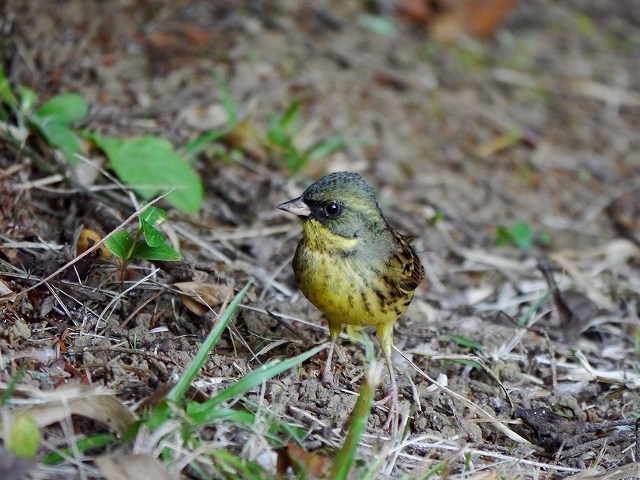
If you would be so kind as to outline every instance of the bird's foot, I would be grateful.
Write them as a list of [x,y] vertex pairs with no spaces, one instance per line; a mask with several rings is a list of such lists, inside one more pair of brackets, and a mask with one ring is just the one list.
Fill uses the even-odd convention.
[[322,385],[328,388],[333,388],[334,384],[334,380],[333,375],[330,369],[325,369],[323,370],[322,377]]
[[373,404],[374,407],[380,407],[388,404],[387,419],[382,428],[386,430],[391,430],[393,426],[393,431],[397,430],[398,418],[398,391],[396,387],[396,389],[390,388],[388,394],[382,399],[375,401]]

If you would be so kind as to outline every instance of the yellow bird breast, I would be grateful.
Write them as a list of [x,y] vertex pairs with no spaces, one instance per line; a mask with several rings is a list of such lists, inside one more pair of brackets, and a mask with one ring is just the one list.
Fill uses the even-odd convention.
[[311,219],[304,222],[304,236],[296,252],[293,263],[294,270],[301,290],[310,302],[327,315],[331,323],[357,325],[378,325],[393,322],[406,308],[414,293],[399,292],[396,286],[389,283],[389,277],[384,274],[384,261],[379,267],[357,258],[353,253],[358,246],[359,238],[346,238],[333,234],[316,220]]

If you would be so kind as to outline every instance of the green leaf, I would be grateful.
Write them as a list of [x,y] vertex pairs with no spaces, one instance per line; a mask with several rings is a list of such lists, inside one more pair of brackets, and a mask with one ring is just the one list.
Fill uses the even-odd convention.
[[222,129],[218,129],[211,132],[205,133],[194,140],[184,145],[183,150],[190,159],[194,158],[207,148],[211,144],[219,141],[223,139],[227,132]]
[[35,116],[41,120],[47,122],[53,122],[67,125],[73,122],[81,119],[85,117],[88,111],[88,106],[84,98],[78,94],[69,93],[58,95],[52,98],[44,104],[35,112]]
[[428,224],[432,226],[436,226],[440,221],[444,220],[445,216],[444,212],[440,211],[437,211],[432,217],[427,220]]
[[8,386],[6,386],[0,398],[0,406],[4,408],[11,397],[12,397],[21,381],[27,369],[27,364],[23,364],[12,376]]
[[80,149],[80,145],[77,136],[65,126],[59,123],[42,121],[39,117],[32,117],[32,122],[42,134],[50,145],[58,148],[62,151],[69,162],[74,164],[80,161],[74,156]]
[[534,233],[530,224],[526,222],[517,222],[509,228],[501,225],[497,227],[495,244],[498,246],[514,245],[519,248],[528,249],[532,247],[534,243]]
[[444,361],[452,363],[460,364],[466,366],[468,366],[482,370],[483,367],[478,362],[471,360],[467,359],[453,358],[445,358]]
[[334,152],[342,149],[347,146],[347,142],[344,136],[336,136],[334,138],[322,141],[309,148],[305,153],[308,155],[311,160],[316,160],[324,157],[329,155]]
[[134,245],[134,240],[127,230],[121,230],[105,240],[104,245],[112,254],[124,261],[128,261]]
[[213,410],[219,405],[224,402],[241,396],[253,388],[289,369],[299,365],[325,348],[325,345],[319,345],[295,357],[283,360],[274,360],[255,369],[251,372],[203,403],[190,405],[188,411],[188,415],[202,415],[209,411]]
[[14,109],[18,109],[18,101],[13,92],[10,84],[3,69],[0,69],[0,99],[10,107]]
[[217,82],[218,86],[218,92],[220,95],[221,99],[227,118],[228,128],[233,129],[237,124],[239,120],[238,110],[236,106],[235,102],[232,96],[228,85],[222,78],[220,75]]
[[381,365],[375,361],[375,356],[373,343],[365,333],[362,339],[365,347],[366,357],[370,366],[365,381],[361,387],[356,403],[350,417],[350,421],[346,437],[340,449],[336,452],[330,474],[331,478],[337,480],[346,480],[350,470],[355,462],[356,457],[356,453],[361,444],[363,435],[366,430],[367,423],[371,410],[377,386],[380,380],[380,371]]
[[180,254],[168,244],[164,243],[157,246],[152,246],[142,242],[140,242],[135,245],[131,254],[131,258],[146,260],[169,261],[178,261],[182,258]]
[[152,223],[141,219],[140,221],[142,229],[144,233],[145,239],[146,244],[151,247],[157,247],[164,244],[166,241],[164,235],[158,230],[154,227]]
[[482,350],[482,345],[476,341],[472,339],[463,336],[457,335],[452,335],[450,338],[452,342],[456,343],[457,345],[475,350]]
[[[163,245],[166,241],[164,235],[155,227],[167,219],[167,213],[158,207],[150,206],[138,217],[145,236],[146,244],[152,247],[157,247]],[[142,206],[146,204],[146,202],[142,202]]]
[[[164,210],[154,206],[151,206],[146,209],[139,217],[141,221],[144,220],[149,224],[154,227],[165,221],[167,218],[167,214]],[[143,201],[140,205],[144,206],[148,203]]]
[[186,369],[177,383],[172,389],[167,396],[167,401],[174,403],[181,401],[184,397],[190,386],[208,359],[210,351],[214,348],[220,338],[228,325],[253,281],[249,280],[238,294],[236,294],[224,312],[218,319],[192,361]]
[[89,450],[100,448],[109,445],[114,445],[118,443],[118,440],[116,436],[111,434],[96,434],[77,441],[77,442],[73,449],[70,447],[66,447],[50,454],[41,459],[41,463],[44,465],[54,465],[74,457],[74,452],[79,452],[83,453]]
[[188,213],[196,213],[200,207],[203,197],[203,189],[202,184],[197,174],[188,163],[176,153],[172,144],[164,139],[151,136],[126,139],[120,139],[104,137],[96,134],[89,134],[90,138],[105,152],[109,159],[112,167],[121,180],[130,186],[137,193],[145,199],[149,199],[161,191],[175,190],[168,194],[166,198],[170,204]]
[[18,90],[20,98],[20,110],[23,112],[28,112],[31,110],[37,99],[37,93],[27,87],[22,85],[18,85]]
[[31,415],[25,413],[17,416],[10,428],[9,435],[7,441],[7,449],[11,451],[21,458],[29,458],[35,456],[38,450],[41,438],[41,433],[36,421]]
[[280,119],[279,123],[283,129],[288,129],[289,127],[293,127],[296,134],[299,129],[299,125],[295,125],[299,122],[302,102],[302,100],[294,100],[284,113]]
[[513,243],[520,248],[527,249],[533,247],[534,239],[533,230],[530,224],[526,222],[518,222],[511,227],[510,232],[512,239]]

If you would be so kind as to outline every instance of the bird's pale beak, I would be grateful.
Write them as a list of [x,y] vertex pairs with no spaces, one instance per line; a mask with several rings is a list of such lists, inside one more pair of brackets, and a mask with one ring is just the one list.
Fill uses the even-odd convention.
[[311,211],[306,203],[302,200],[302,196],[297,198],[280,204],[277,208],[289,213],[302,217],[307,217],[311,215]]

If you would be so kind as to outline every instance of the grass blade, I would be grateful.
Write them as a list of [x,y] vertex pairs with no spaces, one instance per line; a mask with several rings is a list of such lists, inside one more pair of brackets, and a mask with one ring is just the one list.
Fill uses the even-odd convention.
[[218,320],[202,345],[197,354],[185,371],[183,375],[175,386],[171,390],[167,396],[166,401],[176,403],[181,401],[206,361],[210,352],[218,341],[230,321],[252,282],[251,279],[234,298]]

